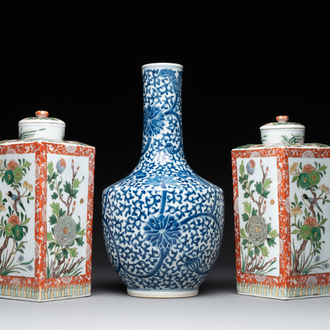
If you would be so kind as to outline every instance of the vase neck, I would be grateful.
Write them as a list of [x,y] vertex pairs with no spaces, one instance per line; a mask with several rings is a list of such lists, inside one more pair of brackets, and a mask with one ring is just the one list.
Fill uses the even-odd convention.
[[143,80],[143,95],[144,113],[143,136],[142,159],[150,161],[157,161],[157,159],[164,162],[180,160],[184,159],[182,135],[182,101],[181,97],[182,87],[182,66],[158,66],[156,64],[146,66],[142,68]]

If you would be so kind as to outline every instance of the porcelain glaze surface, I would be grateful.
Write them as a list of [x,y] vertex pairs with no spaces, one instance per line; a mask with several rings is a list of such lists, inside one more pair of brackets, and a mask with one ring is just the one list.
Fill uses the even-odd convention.
[[[59,140],[65,131],[55,131],[61,135],[55,135],[53,130],[43,129],[50,119],[46,117],[31,117],[22,121],[27,129],[21,140],[0,141],[0,297],[23,300],[44,301],[70,298],[90,295],[91,283],[91,262],[95,151],[93,147],[76,142]],[[64,129],[63,121],[55,120],[57,126]],[[31,122],[36,123],[35,129],[29,129]],[[42,131],[42,137],[38,134]]]
[[113,266],[125,283],[131,295],[150,297],[171,297],[192,296],[198,294],[198,288],[209,273],[215,263],[220,247],[224,221],[224,199],[222,190],[194,173],[185,160],[182,138],[181,103],[182,65],[156,64],[142,67],[143,79],[144,119],[142,152],[139,163],[132,173],[122,180],[103,191],[103,227],[106,247]]
[[22,140],[28,139],[45,138],[53,140],[63,140],[65,132],[65,124],[62,120],[55,118],[48,117],[49,113],[44,110],[40,110],[36,112],[36,117],[30,117],[23,119],[19,123],[19,138]]
[[[286,121],[262,126],[261,133],[263,138],[265,133],[270,132],[267,142],[260,145],[248,145],[234,149],[232,155],[234,198],[237,287],[238,293],[282,299],[292,299],[306,297],[324,296],[330,294],[330,249],[330,224],[328,220],[330,215],[330,177],[328,172],[330,164],[330,147],[319,143],[300,143],[300,139],[289,139],[292,127],[298,127],[299,135],[304,137],[304,125],[287,123],[287,116],[282,116]],[[264,126],[272,128],[267,130]]]
[[261,135],[261,140],[263,144],[271,144],[278,143],[286,145],[303,144],[305,135],[305,127],[298,123],[292,122],[288,122],[289,117],[284,115],[285,116],[277,116],[277,122],[268,123],[260,127]]

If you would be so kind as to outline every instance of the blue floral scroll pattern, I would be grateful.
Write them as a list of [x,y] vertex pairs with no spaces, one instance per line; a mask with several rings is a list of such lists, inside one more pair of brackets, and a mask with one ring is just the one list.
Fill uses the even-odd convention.
[[177,243],[178,240],[181,235],[181,226],[180,222],[176,220],[174,216],[161,214],[160,213],[159,217],[150,217],[147,223],[143,228],[145,232],[145,239],[151,242],[152,246],[156,246],[160,249],[164,249],[169,248]]
[[197,288],[207,276],[215,263],[220,247],[224,222],[224,197],[221,189],[201,178],[191,170],[185,160],[182,144],[181,103],[181,94],[182,72],[169,69],[145,70],[143,74],[144,100],[144,129],[142,153],[140,162],[131,174],[117,183],[105,189],[103,193],[103,229],[107,251],[112,264],[127,286],[132,289],[178,289]]

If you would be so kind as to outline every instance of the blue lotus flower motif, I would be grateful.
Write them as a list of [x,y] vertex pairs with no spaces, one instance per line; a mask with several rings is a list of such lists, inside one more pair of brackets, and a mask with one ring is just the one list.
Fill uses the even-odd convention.
[[165,116],[161,109],[157,107],[151,107],[149,104],[144,115],[144,133],[145,131],[148,136],[151,136],[156,135],[160,133],[164,126]]
[[169,248],[177,243],[178,240],[181,235],[181,227],[180,223],[176,220],[174,216],[170,215],[165,215],[161,214],[158,218],[154,217],[151,217],[144,228],[145,232],[145,237],[147,241],[150,241],[153,246],[156,246],[161,249]]
[[166,176],[168,177],[156,175],[155,177],[149,178],[148,179],[146,182],[147,185],[151,185],[154,187],[159,187],[165,189],[170,186],[175,186],[173,187],[180,185],[180,181],[179,181],[172,176]]

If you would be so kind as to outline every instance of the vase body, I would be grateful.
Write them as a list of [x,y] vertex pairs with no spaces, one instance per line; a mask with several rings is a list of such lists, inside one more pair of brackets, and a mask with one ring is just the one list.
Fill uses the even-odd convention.
[[95,148],[81,143],[62,140],[64,136],[64,122],[54,118],[48,118],[44,111],[38,111],[36,117],[27,118],[19,122],[20,140],[0,141],[0,297],[41,302],[45,301],[72,298],[90,295],[91,283],[91,264],[94,176]]
[[330,190],[330,147],[319,143],[304,143],[304,125],[287,122],[288,116],[277,116],[277,122],[261,126],[261,137],[263,144],[252,144],[237,148],[232,151],[233,184],[234,199],[237,293],[281,299],[290,299],[330,295],[329,267],[330,253],[329,245],[330,241]]
[[144,114],[143,145],[140,161],[132,173],[122,180],[105,189],[103,193],[103,228],[106,247],[112,265],[124,282],[130,295],[144,297],[187,297],[197,295],[199,286],[207,276],[215,263],[220,248],[224,222],[224,197],[221,189],[201,178],[192,171],[185,160],[182,141],[181,104],[182,65],[156,63],[142,67],[143,81]]

